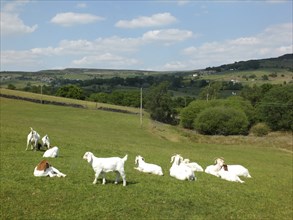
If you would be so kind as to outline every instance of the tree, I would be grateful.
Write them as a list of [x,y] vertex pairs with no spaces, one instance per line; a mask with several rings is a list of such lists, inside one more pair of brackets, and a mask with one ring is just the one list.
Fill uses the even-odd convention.
[[158,85],[151,88],[146,97],[145,107],[148,112],[149,112],[152,119],[162,122],[172,124],[176,123],[175,116],[176,118],[176,112],[172,105],[172,101],[171,96],[168,92],[169,83],[167,82],[163,82]]
[[269,125],[272,130],[293,130],[293,110],[292,112],[293,106],[293,85],[280,86],[277,86],[269,90],[265,95],[261,101],[257,106],[257,110],[260,120],[265,122]]
[[222,83],[220,82],[213,82],[211,83],[207,86],[202,89],[201,90],[200,94],[199,95],[199,99],[205,100],[209,101],[207,100],[217,99],[219,96],[219,92],[222,87]]
[[83,92],[83,90],[79,87],[75,85],[68,85],[61,87],[57,90],[56,95],[59,96],[68,98],[79,99],[84,99]]
[[230,107],[225,107],[221,106],[219,107],[213,107],[207,108],[199,114],[195,122],[195,127],[197,131],[203,134],[210,135],[229,135],[246,134],[248,130],[248,126],[249,122],[244,112]]

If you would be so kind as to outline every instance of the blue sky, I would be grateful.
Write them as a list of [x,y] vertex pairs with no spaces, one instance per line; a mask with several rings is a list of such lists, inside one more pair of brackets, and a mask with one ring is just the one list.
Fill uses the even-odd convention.
[[32,71],[47,69],[82,68],[128,69],[165,71],[174,70],[192,70],[245,60],[274,57],[293,52],[292,19],[292,0],[244,0],[226,1],[218,0],[210,1],[182,0],[162,1],[156,0],[146,1],[101,1],[97,0],[87,1],[68,0],[64,1],[32,1],[28,0],[10,1],[1,0],[1,71],[15,70]]

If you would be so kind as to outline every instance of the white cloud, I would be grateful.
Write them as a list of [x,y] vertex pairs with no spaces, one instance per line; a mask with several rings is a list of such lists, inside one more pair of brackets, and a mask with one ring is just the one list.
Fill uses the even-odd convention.
[[177,19],[169,13],[157,13],[159,14],[155,14],[149,17],[143,16],[130,20],[121,20],[116,23],[115,26],[121,28],[135,28],[152,27],[166,25],[173,23],[177,21]]
[[26,25],[19,15],[19,11],[20,11],[22,6],[29,2],[24,0],[25,1],[17,1],[9,2],[3,5],[0,15],[1,19],[1,36],[5,36],[18,35],[31,33],[35,31],[39,25],[35,24],[31,26]]
[[85,13],[79,13],[67,12],[65,13],[59,13],[54,16],[51,20],[52,23],[63,26],[68,27],[81,24],[86,24],[95,22],[99,21],[104,20],[104,18],[99,16],[94,15]]
[[108,67],[109,65],[117,68],[118,67],[124,67],[131,66],[138,63],[139,62],[135,59],[119,56],[109,53],[105,53],[105,54],[96,55],[92,56],[86,56],[78,60],[74,60],[72,63],[72,65],[80,67],[82,67],[87,66],[85,67],[93,66],[97,66],[97,64],[100,68],[103,64],[104,65]]
[[178,41],[182,41],[187,39],[193,36],[193,35],[192,31],[175,29],[163,29],[161,30],[154,30],[144,33],[142,39],[146,41],[156,41],[165,42],[166,44]]
[[193,46],[186,48],[182,51],[186,56],[190,57],[189,66],[194,66],[193,69],[198,68],[203,68],[209,66],[214,66],[228,63],[232,63],[236,61],[246,60],[251,59],[256,59],[279,56],[288,53],[292,53],[293,48],[292,41],[293,36],[292,29],[292,23],[287,24],[283,24],[272,26],[266,29],[262,32],[254,36],[244,37],[223,41],[207,42],[199,46]]
[[34,32],[37,29],[38,25],[29,26],[25,25],[21,19],[20,19],[18,14],[12,13],[1,12],[1,35],[5,36],[7,35],[26,34]]

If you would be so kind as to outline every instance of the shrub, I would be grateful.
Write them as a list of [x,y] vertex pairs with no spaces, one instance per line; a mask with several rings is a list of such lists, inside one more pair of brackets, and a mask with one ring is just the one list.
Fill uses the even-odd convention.
[[250,130],[250,134],[251,133],[256,136],[260,137],[264,136],[268,134],[270,130],[269,126],[265,123],[259,123],[255,124]]
[[243,111],[235,109],[230,107],[225,107],[222,106],[218,107],[211,107],[204,110],[200,113],[195,121],[194,125],[198,132],[203,134],[210,135],[229,135],[246,134],[247,132],[249,123],[247,117]]

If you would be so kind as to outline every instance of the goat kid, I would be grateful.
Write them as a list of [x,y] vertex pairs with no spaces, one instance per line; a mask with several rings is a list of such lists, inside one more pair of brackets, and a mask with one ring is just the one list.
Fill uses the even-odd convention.
[[44,152],[43,157],[47,157],[46,158],[50,157],[54,158],[58,156],[59,154],[59,148],[56,146],[53,147],[45,151],[45,154]]
[[162,168],[159,166],[155,164],[147,163],[145,161],[143,157],[139,155],[137,156],[136,156],[135,160],[135,164],[139,164],[137,165],[139,166],[134,168],[141,172],[154,174],[157,175],[161,175],[161,176],[163,175]]
[[47,160],[43,160],[35,167],[34,172],[34,176],[39,177],[43,177],[47,176],[54,177],[66,177],[66,175],[62,173],[57,169],[50,165],[48,161]]
[[241,180],[235,173],[231,172],[226,164],[224,164],[220,171],[218,173],[220,178],[224,179],[228,181],[237,182],[243,183],[245,182]]
[[123,158],[115,157],[105,158],[101,158],[95,157],[93,153],[89,152],[86,152],[83,157],[83,159],[87,160],[88,163],[90,163],[95,173],[95,178],[93,182],[95,185],[100,174],[102,174],[103,180],[102,179],[102,184],[106,184],[105,173],[115,171],[117,175],[116,176],[115,184],[117,184],[119,180],[119,174],[122,178],[123,182],[123,186],[126,186],[126,177],[124,169],[124,164],[127,159],[128,155],[127,155]]
[[50,147],[50,140],[47,134],[42,138],[42,147],[47,146],[47,149],[51,148]]
[[27,151],[30,144],[32,150],[34,149],[35,151],[38,147],[39,150],[38,145],[38,143],[40,139],[40,135],[34,130],[33,129],[32,127],[31,130],[27,137],[27,145],[26,149]]
[[190,167],[189,167],[184,163],[183,162],[183,158],[179,155],[178,154],[171,157],[171,164],[173,161],[173,163],[169,171],[170,171],[170,176],[171,176],[177,179],[182,180],[189,180],[191,181],[196,180],[194,173]]
[[199,172],[203,172],[203,169],[198,163],[194,162],[190,162],[190,160],[188,159],[184,159],[183,161],[186,165],[192,169],[192,171],[197,172],[195,171]]

